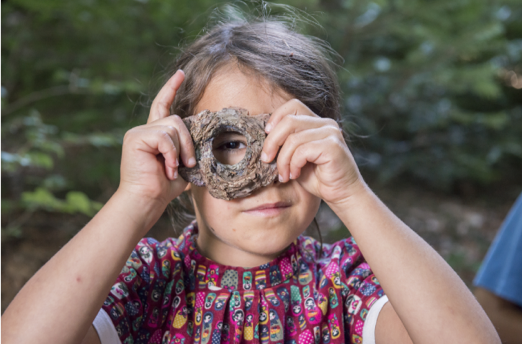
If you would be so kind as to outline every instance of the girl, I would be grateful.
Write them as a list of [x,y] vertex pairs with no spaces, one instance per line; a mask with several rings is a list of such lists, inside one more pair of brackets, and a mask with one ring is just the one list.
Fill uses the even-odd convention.
[[[25,285],[3,315],[3,343],[270,343],[499,343],[495,330],[463,282],[428,244],[390,212],[366,185],[345,142],[340,126],[340,91],[321,42],[293,32],[280,20],[246,21],[230,19],[215,26],[186,49],[175,63],[179,69],[159,92],[152,105],[147,124],[129,130],[124,137],[119,188],[99,213]],[[267,163],[276,159],[280,179],[246,197],[229,201],[213,198],[205,187],[192,186],[177,175],[180,162],[192,168],[196,163],[192,139],[181,118],[204,110],[217,111],[230,105],[247,109],[251,115],[271,113],[261,160]],[[189,195],[197,218],[177,240],[172,238],[160,243],[150,238],[142,239],[170,202],[185,191]],[[350,230],[353,237],[325,246],[304,235],[323,199]],[[234,160],[244,152],[245,144],[238,138],[216,147],[222,156]]]

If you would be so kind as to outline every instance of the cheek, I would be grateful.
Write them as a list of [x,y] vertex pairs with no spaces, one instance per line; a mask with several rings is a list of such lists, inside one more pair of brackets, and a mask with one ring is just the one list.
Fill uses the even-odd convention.
[[[207,188],[203,187],[196,187],[192,186],[192,197],[195,204],[196,214],[215,231],[214,234],[221,236],[227,236],[228,234],[222,232],[224,223],[228,224],[232,224],[237,212],[237,208],[233,203],[236,201],[227,201],[215,198],[210,195]],[[233,227],[225,226],[225,228],[230,228],[231,232]]]
[[208,219],[215,218],[218,214],[217,218],[221,219],[226,220],[231,216],[234,208],[232,202],[214,198],[209,193],[207,188],[203,187],[193,187],[192,190],[193,200],[201,215],[205,216]]
[[299,185],[297,181],[291,181],[296,184],[294,187],[295,191],[298,195],[300,202],[301,213],[304,218],[305,222],[311,222],[317,213],[319,209],[321,203],[321,199],[313,195],[305,190]]

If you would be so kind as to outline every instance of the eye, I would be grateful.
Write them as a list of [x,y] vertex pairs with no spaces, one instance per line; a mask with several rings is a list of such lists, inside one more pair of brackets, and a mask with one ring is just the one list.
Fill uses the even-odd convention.
[[229,141],[231,142],[226,142],[220,145],[217,149],[222,150],[233,150],[242,149],[246,148],[246,146],[243,142],[239,141]]
[[214,156],[221,164],[226,165],[234,165],[242,160],[246,152],[247,142],[245,137],[239,133],[235,132],[223,132],[213,139],[213,152]]

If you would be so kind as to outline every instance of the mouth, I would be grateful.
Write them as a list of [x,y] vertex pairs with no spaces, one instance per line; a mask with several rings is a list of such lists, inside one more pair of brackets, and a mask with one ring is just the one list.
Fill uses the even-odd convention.
[[246,213],[251,215],[264,216],[272,216],[279,215],[287,209],[291,207],[291,202],[287,201],[283,201],[279,202],[271,203],[266,203],[256,207],[243,211]]

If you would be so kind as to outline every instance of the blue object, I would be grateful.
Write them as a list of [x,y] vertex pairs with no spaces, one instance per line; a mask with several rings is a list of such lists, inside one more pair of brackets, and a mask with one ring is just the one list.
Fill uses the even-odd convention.
[[474,285],[487,289],[502,298],[510,301],[522,307],[522,194],[521,194],[510,211],[493,242],[474,281]]

